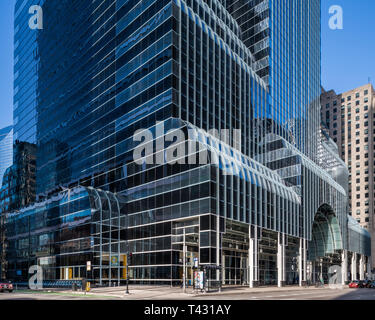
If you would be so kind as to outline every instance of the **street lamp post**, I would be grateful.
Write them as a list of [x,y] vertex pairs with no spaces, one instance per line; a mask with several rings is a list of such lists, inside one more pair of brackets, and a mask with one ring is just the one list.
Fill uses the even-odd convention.
[[[126,290],[125,294],[129,295],[129,266],[131,262],[132,257],[132,253],[130,253],[129,242],[129,238],[127,238],[126,247],[127,251],[126,258]],[[128,235],[129,227],[129,217],[130,216],[126,215],[126,227],[127,233]]]
[[132,253],[130,253],[132,252],[128,253],[127,258],[126,275],[127,273],[126,282],[126,294],[130,294],[129,291],[129,266],[131,265],[132,261]]
[[129,269],[127,265],[126,269],[127,268],[126,272],[127,276],[126,287],[126,294],[129,294]]
[[183,292],[186,293],[186,232],[184,227],[183,232],[183,238],[184,236],[183,243]]

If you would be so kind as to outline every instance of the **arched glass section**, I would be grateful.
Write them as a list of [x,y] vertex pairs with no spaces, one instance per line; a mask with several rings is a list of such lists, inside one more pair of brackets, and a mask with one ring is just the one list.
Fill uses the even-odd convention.
[[[77,187],[72,189],[68,189],[40,202],[35,203],[18,211],[6,214],[6,237],[8,245],[7,257],[8,265],[6,272],[8,278],[20,283],[26,282],[29,278],[28,267],[32,265],[39,265],[43,268],[44,286],[56,286],[58,281],[63,284],[71,287],[72,282],[88,277],[92,281],[102,283],[102,281],[112,281],[119,282],[124,279],[124,255],[127,251],[124,231],[126,227],[125,200],[122,196],[93,188]],[[88,260],[92,266],[92,273],[87,274],[85,270]]]
[[342,240],[340,227],[336,216],[334,211],[330,206],[325,204],[320,207],[315,215],[312,231],[312,241],[310,241],[309,250],[309,260],[313,261],[326,256],[330,254],[334,254],[340,250],[344,249]]

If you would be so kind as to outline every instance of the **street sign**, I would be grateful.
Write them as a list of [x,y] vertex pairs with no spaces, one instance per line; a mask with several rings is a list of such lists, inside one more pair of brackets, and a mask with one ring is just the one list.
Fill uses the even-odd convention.
[[199,262],[198,258],[194,258],[194,267],[197,268],[198,268],[199,264]]
[[111,259],[111,265],[113,266],[117,266],[119,265],[119,261],[118,256],[112,256]]
[[87,271],[91,271],[91,261],[87,261],[87,265],[86,268],[87,266]]

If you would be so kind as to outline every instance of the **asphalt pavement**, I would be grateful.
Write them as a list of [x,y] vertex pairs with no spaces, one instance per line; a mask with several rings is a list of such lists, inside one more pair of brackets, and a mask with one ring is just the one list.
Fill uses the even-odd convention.
[[156,287],[130,286],[130,295],[125,294],[125,287],[97,288],[92,290],[88,293],[59,290],[44,290],[40,291],[22,290],[18,290],[11,293],[0,293],[0,300],[256,300],[358,300],[375,300],[375,289],[350,289],[346,287],[333,289],[329,287],[321,288],[288,287],[280,288],[272,287],[251,289],[244,287],[228,287],[223,289],[221,293],[197,293],[188,288],[186,294],[178,287],[173,288],[165,286]]

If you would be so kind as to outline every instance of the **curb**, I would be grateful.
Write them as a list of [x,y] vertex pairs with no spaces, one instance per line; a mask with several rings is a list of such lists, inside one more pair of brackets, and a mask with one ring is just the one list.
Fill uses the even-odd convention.
[[[312,287],[310,288],[290,289],[283,290],[257,291],[235,291],[237,292],[229,291],[227,292],[223,291],[220,293],[212,293],[198,294],[193,295],[193,297],[212,296],[219,296],[225,294],[235,294],[239,295],[248,294],[257,294],[272,293],[291,292],[309,290],[319,290],[325,289],[327,290],[331,288],[327,287],[321,288]],[[345,290],[348,288],[344,288],[341,290]]]

